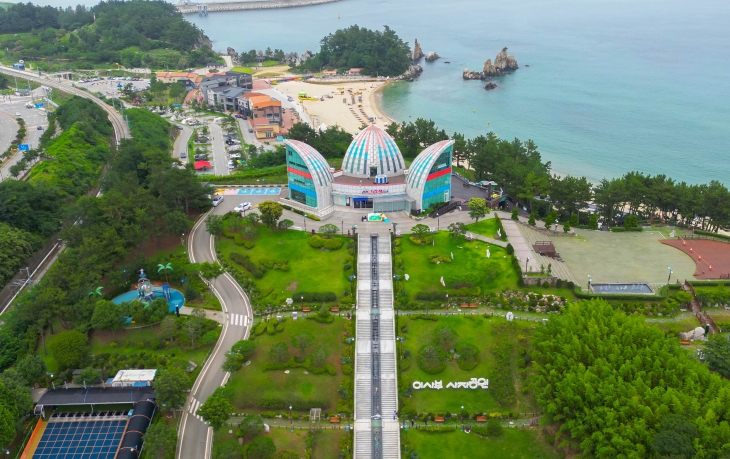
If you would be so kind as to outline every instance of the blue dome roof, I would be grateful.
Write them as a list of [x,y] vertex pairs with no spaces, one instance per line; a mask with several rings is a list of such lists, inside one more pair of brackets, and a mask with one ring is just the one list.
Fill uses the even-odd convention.
[[342,164],[344,175],[356,177],[369,177],[371,167],[377,167],[377,174],[389,177],[404,174],[405,162],[393,138],[381,128],[374,125],[371,125],[359,133],[354,139],[348,148]]

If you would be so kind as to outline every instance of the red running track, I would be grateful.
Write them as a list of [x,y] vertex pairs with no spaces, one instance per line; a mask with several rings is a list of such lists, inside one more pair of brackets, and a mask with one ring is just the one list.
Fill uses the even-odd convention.
[[709,279],[730,278],[730,243],[721,242],[712,240],[707,240],[689,239],[685,240],[679,239],[666,239],[659,242],[672,246],[684,252],[694,260],[696,265],[696,271],[694,275],[697,279]]

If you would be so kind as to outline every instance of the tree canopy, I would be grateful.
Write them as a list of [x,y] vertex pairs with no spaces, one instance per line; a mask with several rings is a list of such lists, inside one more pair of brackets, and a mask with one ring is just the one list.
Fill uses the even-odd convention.
[[730,384],[680,348],[677,340],[648,325],[639,317],[630,317],[616,311],[603,300],[590,300],[568,306],[562,315],[551,317],[545,327],[537,327],[534,338],[534,356],[536,375],[533,386],[547,422],[559,422],[559,439],[566,445],[582,450],[584,457],[606,458],[627,457],[724,457],[730,438],[728,401],[730,397]]
[[320,52],[300,65],[300,69],[319,72],[322,67],[329,69],[335,69],[343,71],[352,68],[361,68],[364,75],[396,76],[405,72],[410,67],[410,48],[393,30],[386,26],[382,32],[378,30],[374,31],[354,25],[345,29],[341,29],[322,38]]

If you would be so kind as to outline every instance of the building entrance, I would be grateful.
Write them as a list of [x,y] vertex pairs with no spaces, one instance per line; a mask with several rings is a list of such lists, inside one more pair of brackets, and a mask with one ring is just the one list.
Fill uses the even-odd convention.
[[362,209],[369,208],[373,208],[373,199],[371,198],[353,198],[353,207]]

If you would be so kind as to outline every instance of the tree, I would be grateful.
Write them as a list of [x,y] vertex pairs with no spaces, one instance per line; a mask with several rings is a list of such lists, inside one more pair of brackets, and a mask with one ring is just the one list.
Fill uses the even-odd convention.
[[223,387],[218,387],[215,391],[200,407],[196,414],[199,415],[215,429],[219,429],[223,425],[229,420],[234,408],[231,402],[232,397],[228,390]]
[[249,340],[241,340],[232,345],[231,351],[236,353],[242,355],[244,360],[248,360],[254,352],[256,348],[256,342]]
[[61,332],[53,338],[49,344],[49,349],[51,355],[57,363],[60,369],[72,368],[80,366],[88,358],[87,335],[74,330],[70,330]]
[[252,225],[255,226],[261,221],[261,217],[258,213],[250,212],[250,213],[246,215],[247,216],[243,219]]
[[420,240],[421,241],[425,240],[427,236],[429,236],[431,232],[429,227],[425,225],[421,224],[416,224],[418,225],[413,226],[411,230],[416,239]]
[[243,356],[237,353],[233,352],[225,352],[226,359],[222,365],[222,369],[227,372],[231,373],[235,372],[241,368],[244,362]]
[[275,228],[280,217],[282,216],[283,210],[282,206],[278,202],[267,200],[258,205],[258,209],[261,214],[261,220],[267,227],[271,228]]
[[169,339],[172,345],[172,339],[177,331],[177,327],[175,318],[171,316],[166,316],[162,321],[160,325],[160,329],[161,335],[164,339]]
[[173,267],[171,263],[168,262],[167,264],[158,264],[158,275],[160,272],[164,272],[167,284],[168,282],[169,284],[168,272],[169,272],[173,271]]
[[292,345],[300,350],[301,355],[304,356],[308,347],[314,342],[314,335],[307,331],[303,331],[298,333],[292,337]]
[[498,437],[502,435],[503,429],[500,423],[497,419],[490,419],[487,423],[486,429],[488,436],[493,437]]
[[278,227],[279,229],[286,230],[290,228],[294,223],[292,220],[288,219],[283,219],[278,222]]
[[598,222],[597,215],[595,214],[591,214],[590,216],[589,223],[589,227],[594,230],[598,229]]
[[730,377],[730,342],[725,335],[710,335],[709,339],[703,347],[704,356],[704,360],[708,365],[711,370],[716,372],[725,377]]
[[486,202],[484,199],[473,197],[468,202],[469,216],[477,222],[481,218],[485,217],[491,210],[486,206]]
[[92,384],[96,383],[99,379],[101,375],[94,368],[88,367],[81,371],[77,379],[77,383],[82,384]]
[[280,342],[273,345],[270,349],[269,357],[272,362],[278,363],[282,363],[287,362],[290,358],[287,344],[284,342]]
[[682,290],[679,290],[675,296],[675,299],[679,302],[686,305],[688,303],[692,302],[693,298],[694,298],[692,294],[686,291]]
[[448,358],[447,352],[437,345],[429,344],[420,348],[419,350],[417,360],[418,365],[421,370],[428,374],[436,374],[440,373],[445,369],[446,365],[445,363]]
[[683,416],[671,414],[662,419],[661,428],[654,436],[652,444],[652,450],[663,458],[694,458],[696,453],[694,446],[694,442],[700,435],[695,423]]
[[237,433],[237,436],[244,439],[246,441],[260,434],[264,429],[264,423],[262,419],[259,415],[250,415],[245,417],[241,423],[240,428]]
[[239,443],[235,441],[229,441],[225,442],[217,443],[217,447],[214,454],[214,459],[241,459],[243,450]]
[[46,367],[44,359],[36,354],[29,354],[19,360],[15,367],[25,386],[31,386],[46,373]]
[[96,302],[93,314],[91,318],[91,326],[97,330],[110,330],[113,332],[123,327],[125,314],[123,308],[111,301],[105,300],[100,300]]
[[0,404],[0,446],[5,448],[10,447],[16,435],[16,430],[14,421],[14,417],[9,409],[2,404]]
[[536,225],[535,217],[535,213],[533,212],[531,212],[530,215],[528,222],[529,225],[534,226]]
[[223,221],[221,216],[212,214],[209,214],[206,218],[205,223],[207,231],[211,234],[217,236],[221,234],[223,230]]
[[455,342],[458,335],[455,330],[448,325],[444,324],[441,324],[434,330],[433,341],[434,344],[440,346],[445,349],[451,348]]
[[451,233],[452,237],[457,238],[461,235],[465,234],[466,233],[466,229],[464,223],[460,222],[455,222],[457,223],[451,223],[448,227],[448,231]]
[[246,459],[270,459],[276,451],[276,447],[273,441],[270,437],[257,437],[246,446]]
[[162,218],[163,227],[166,232],[171,235],[180,237],[190,229],[191,223],[185,213],[179,210],[176,210],[165,213]]
[[336,234],[339,230],[339,229],[336,225],[332,224],[324,224],[318,229],[319,233],[325,235],[325,237],[330,238]]
[[519,220],[518,213],[518,209],[516,208],[514,208],[511,214],[511,219],[517,221]]
[[545,223],[545,228],[549,230],[552,225],[552,224],[556,222],[558,218],[558,214],[556,210],[552,210],[548,215],[546,218]]
[[202,328],[202,321],[205,317],[205,311],[200,308],[195,307],[187,321],[186,332],[191,341],[191,346],[194,346],[194,341],[199,335]]
[[313,366],[320,368],[324,366],[327,358],[329,354],[325,348],[319,347],[312,352],[311,361]]
[[571,229],[571,224],[569,220],[566,220],[563,226],[563,229],[566,233],[570,231]]
[[165,422],[158,422],[150,425],[144,437],[144,441],[145,451],[155,459],[174,459],[177,440],[177,434],[176,429],[168,427]]
[[208,261],[198,264],[199,272],[200,276],[209,281],[213,280],[226,272],[218,262],[206,262]]
[[185,371],[181,368],[171,365],[164,369],[158,369],[153,383],[157,397],[156,401],[161,408],[168,409],[179,409],[185,404],[186,398],[186,391],[190,389],[191,385],[190,379]]

